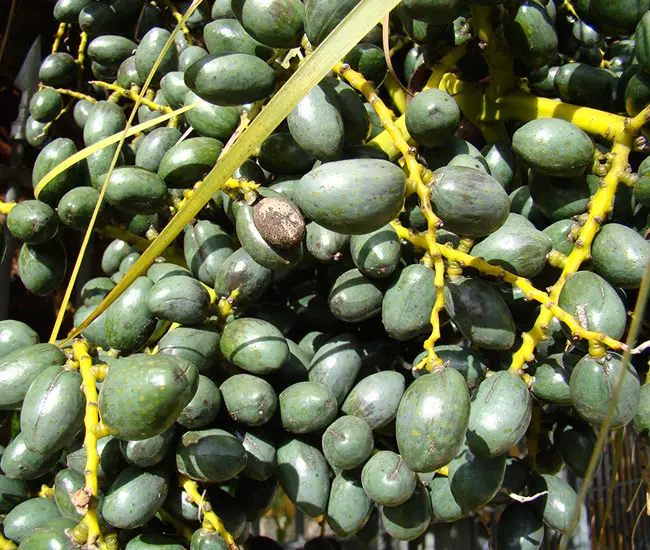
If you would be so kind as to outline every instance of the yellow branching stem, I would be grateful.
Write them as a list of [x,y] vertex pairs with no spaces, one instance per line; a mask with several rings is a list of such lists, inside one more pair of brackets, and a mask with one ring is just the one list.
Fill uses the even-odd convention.
[[88,343],[83,340],[76,340],[73,344],[74,359],[78,362],[80,373],[82,377],[82,390],[86,399],[86,410],[84,420],[85,433],[83,446],[86,453],[86,463],[84,472],[85,482],[85,487],[73,495],[73,501],[77,509],[84,511],[84,516],[81,522],[73,531],[73,537],[77,540],[90,546],[96,545],[101,549],[106,548],[99,525],[97,512],[98,480],[97,472],[99,464],[99,456],[97,450],[97,439],[96,429],[100,421],[98,407],[98,394],[96,386],[96,380]]
[[233,313],[233,308],[240,293],[240,292],[237,288],[231,292],[229,296],[220,298],[217,304],[218,315],[221,322],[225,322],[225,320]]
[[440,337],[439,313],[444,306],[444,265],[438,244],[436,240],[436,229],[442,226],[442,221],[433,211],[430,201],[430,189],[424,182],[422,178],[424,168],[418,163],[416,158],[417,148],[408,144],[400,129],[394,123],[394,116],[379,97],[371,84],[359,72],[352,70],[347,64],[339,63],[333,68],[336,72],[348,81],[352,86],[363,94],[366,99],[374,108],[382,123],[390,135],[397,150],[401,153],[408,172],[406,195],[417,194],[421,211],[427,223],[427,230],[424,234],[426,244],[424,248],[427,252],[424,261],[425,265],[434,269],[435,273],[436,300],[433,308],[431,317],[432,333],[422,346],[428,352],[427,357],[415,367],[420,368],[425,367],[429,370],[442,366],[443,362],[435,353],[434,348],[435,343]]
[[226,529],[220,518],[214,513],[208,500],[199,493],[198,486],[196,482],[182,475],[179,480],[179,484],[191,499],[193,503],[200,507],[200,513],[204,517],[203,528],[211,529],[217,532],[225,541],[231,550],[237,550],[237,546],[231,534]]
[[48,88],[53,89],[60,94],[63,95],[69,96],[73,98],[81,100],[85,100],[93,104],[97,102],[97,100],[91,96],[72,90],[61,88],[51,88],[47,86],[43,86],[43,88]]
[[42,485],[41,488],[38,493],[38,497],[43,498],[53,498],[54,496],[54,488],[46,485]]
[[436,64],[424,88],[425,89],[434,88],[438,88],[444,75],[450,71],[456,64],[467,52],[467,45],[464,43],[453,48]]
[[393,75],[388,73],[383,84],[386,89],[396,109],[402,114],[405,112],[407,104],[407,95],[403,88]]
[[0,214],[5,215],[6,215],[10,212],[12,208],[16,206],[17,202],[6,202],[0,201]]
[[[122,87],[117,84],[100,81],[90,81],[89,84],[98,86],[105,89],[110,90],[117,93],[119,97],[125,97],[133,101],[137,101],[140,96],[140,89],[135,86],[128,90]],[[172,107],[158,104],[145,96],[141,96],[140,101],[141,105],[148,107],[148,108],[165,114],[173,111]]]
[[[105,227],[95,229],[95,232],[107,238],[123,240],[129,244],[136,247],[142,251],[146,250],[151,245],[151,241],[146,238],[131,233],[122,228],[115,226],[103,226]],[[168,261],[180,265],[185,265],[185,260],[181,253],[174,247],[170,247],[161,255]]]
[[83,67],[85,61],[86,49],[88,41],[88,36],[86,32],[82,31],[80,34],[80,37],[76,62],[80,68],[84,68]]
[[55,53],[58,51],[61,42],[64,36],[68,26],[68,24],[64,22],[59,24],[53,41],[51,53]]
[[249,181],[244,178],[234,179],[236,178],[229,178],[223,186],[221,190],[234,200],[237,200],[242,198],[246,201],[253,200],[257,194],[256,192],[260,185],[252,181]]
[[176,21],[180,23],[180,27],[189,45],[193,45],[193,40],[190,31],[185,22],[182,21],[183,17],[181,13],[177,9],[175,5],[169,0],[161,0],[163,5],[168,9]]
[[[518,276],[501,267],[490,264],[484,260],[473,256],[460,250],[442,245],[439,249],[443,257],[449,260],[458,262],[462,267],[471,267],[482,273],[499,279],[520,289],[528,300],[533,300],[538,302],[549,311],[550,315],[549,321],[554,316],[567,325],[574,338],[598,342],[612,349],[621,350],[625,348],[624,344],[605,335],[584,329],[575,318],[559,307],[548,294],[533,287],[529,280]],[[405,239],[419,248],[426,250],[427,244],[424,234],[405,228],[395,220],[392,224],[401,239]]]

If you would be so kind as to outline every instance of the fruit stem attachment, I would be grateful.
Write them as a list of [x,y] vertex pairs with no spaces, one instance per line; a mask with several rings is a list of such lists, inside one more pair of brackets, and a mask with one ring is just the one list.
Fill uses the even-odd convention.
[[90,546],[97,544],[101,550],[106,548],[99,525],[97,511],[98,481],[97,472],[99,464],[99,456],[97,450],[97,437],[94,428],[99,424],[98,397],[94,372],[88,343],[81,339],[73,342],[73,355],[79,366],[80,373],[82,377],[82,390],[86,399],[86,407],[84,419],[85,430],[83,447],[86,453],[86,463],[84,471],[85,487],[76,492],[73,496],[77,509],[84,509],[85,513],[81,523],[75,529],[85,526],[87,533],[84,542]]
[[222,521],[214,512],[211,505],[207,499],[199,493],[197,483],[185,476],[179,477],[179,484],[191,499],[193,503],[200,507],[200,512],[204,518],[204,527],[216,531],[224,540],[231,550],[239,550],[232,536],[226,529]]
[[54,489],[44,484],[43,484],[40,489],[38,493],[38,497],[43,498],[53,498],[54,496]]
[[140,96],[140,88],[135,86],[129,89],[123,88],[117,84],[96,80],[94,81],[90,81],[89,84],[98,86],[98,87],[115,92],[121,97],[125,97],[133,101],[137,101],[139,96],[140,98],[140,103],[148,108],[165,114],[170,113],[174,110],[171,107],[158,104],[144,96]]

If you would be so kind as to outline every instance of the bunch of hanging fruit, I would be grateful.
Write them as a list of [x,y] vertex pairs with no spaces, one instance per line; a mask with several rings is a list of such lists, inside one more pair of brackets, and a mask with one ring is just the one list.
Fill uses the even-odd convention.
[[[21,246],[17,265],[23,285],[36,296],[66,291],[49,342],[19,320],[0,321],[0,408],[20,422],[0,461],[0,511],[3,515],[1,549],[274,549],[279,543],[249,533],[250,524],[265,515],[280,493],[339,537],[371,541],[379,523],[397,540],[415,540],[437,522],[450,522],[491,509],[500,515],[492,536],[496,550],[540,549],[546,528],[566,548],[605,445],[633,433],[641,447],[649,437],[650,405],[645,304],[649,289],[650,151],[650,0],[173,0],[57,0],[53,14],[59,25],[50,54],[42,61],[25,131],[28,143],[39,150],[33,170],[34,200],[0,203],[6,229]],[[101,249],[101,270],[83,283],[72,332],[60,334],[89,241]],[[310,550],[342,548],[336,538],[321,536],[304,544]],[[83,235],[77,258],[67,258],[63,243]],[[567,481],[566,471],[583,480],[579,495]]]

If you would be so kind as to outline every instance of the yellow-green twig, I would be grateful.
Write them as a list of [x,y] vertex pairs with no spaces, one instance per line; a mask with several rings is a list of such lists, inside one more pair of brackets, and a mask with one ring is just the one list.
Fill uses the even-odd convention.
[[130,89],[123,88],[117,84],[100,81],[90,81],[89,84],[98,86],[99,87],[116,92],[122,97],[126,97],[133,101],[138,101],[138,97],[141,104],[152,110],[167,114],[173,111],[172,107],[158,104],[145,96],[141,96],[139,88],[135,87]]
[[201,495],[198,490],[198,486],[196,482],[182,475],[179,480],[179,485],[183,488],[194,504],[200,507],[200,512],[204,518],[204,527],[210,528],[217,532],[224,540],[231,550],[237,550],[237,546],[231,534],[226,529],[222,521],[214,512],[208,500]]
[[61,22],[58,27],[53,42],[51,52],[55,54],[58,50],[62,39],[65,34],[68,24],[64,22]]
[[17,203],[15,202],[6,202],[0,201],[0,214],[5,215],[6,215],[15,207]]

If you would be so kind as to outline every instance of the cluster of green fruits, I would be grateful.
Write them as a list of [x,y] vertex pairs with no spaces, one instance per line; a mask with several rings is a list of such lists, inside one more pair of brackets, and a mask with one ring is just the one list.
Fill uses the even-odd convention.
[[[650,388],[622,352],[650,253],[650,163],[638,152],[645,149],[643,130],[632,136],[633,121],[611,130],[621,169],[596,123],[645,114],[650,97],[650,0],[511,1],[405,0],[392,12],[389,38],[399,76],[387,62],[378,25],[330,73],[301,99],[286,119],[233,174],[169,249],[82,331],[83,344],[45,343],[24,322],[0,320],[0,409],[19,415],[20,431],[2,452],[0,482],[1,548],[232,549],[278,548],[277,542],[249,534],[249,524],[265,515],[281,490],[303,513],[326,521],[337,537],[371,541],[379,517],[389,535],[400,540],[417,540],[434,521],[452,522],[490,507],[501,510],[495,538],[497,550],[539,549],[547,526],[558,533],[571,533],[579,506],[577,493],[559,475],[565,466],[577,477],[586,477],[600,427],[632,430],[645,439],[650,428]],[[95,227],[107,235],[121,235],[104,248],[100,274],[86,282],[73,321],[77,328],[129,274],[147,246],[171,220],[266,102],[360,0],[216,0],[212,3],[130,0],[58,0],[53,11],[62,35],[81,32],[78,56],[56,50],[43,60],[27,126],[28,142],[40,150],[32,172],[36,198],[6,207],[6,228],[21,242],[18,275],[31,293],[48,296],[61,286],[68,270],[61,234],[86,230],[102,197]],[[527,99],[554,98],[591,109],[585,111],[557,102],[557,119],[528,114],[498,127],[504,139],[466,140],[468,121],[485,128],[462,99],[434,83],[406,102],[396,79],[413,82],[439,67],[473,89],[510,81],[534,92]],[[48,173],[83,149],[126,130],[128,110],[148,80],[151,84],[136,114],[140,124],[166,114],[170,124],[98,149],[42,184]],[[341,548],[335,539],[322,537],[306,542],[305,549]],[[401,130],[386,113],[384,100],[403,112]],[[72,109],[68,137],[55,137]],[[534,321],[553,307],[550,323]]]

